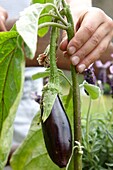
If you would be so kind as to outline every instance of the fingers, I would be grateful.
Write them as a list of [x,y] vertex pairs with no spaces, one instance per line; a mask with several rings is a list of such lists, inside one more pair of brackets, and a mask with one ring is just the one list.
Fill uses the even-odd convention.
[[[76,51],[82,47],[97,30],[100,26],[101,24],[105,23],[105,16],[102,15],[104,15],[102,11],[101,10],[97,10],[97,9],[95,10],[90,12],[90,11],[84,15],[84,17],[82,21],[77,20],[79,21],[77,22],[82,22],[79,24],[80,26],[78,30],[73,38],[69,43],[67,47],[68,52],[71,56],[72,54],[72,50],[71,52],[70,47],[73,47],[71,46],[75,47],[75,49]],[[106,29],[105,31],[107,31]]]
[[101,55],[105,52],[111,40],[111,33],[107,35],[100,43],[92,52],[87,55],[84,59],[79,62],[80,63],[76,65],[76,70],[80,73],[81,73],[87,68],[94,62],[99,59]]
[[113,36],[113,23],[112,19],[105,14],[102,10],[93,8],[93,10],[88,11],[85,15],[80,17],[77,24],[79,26],[78,30],[75,30],[75,34],[71,41],[70,40],[69,44],[67,40],[64,40],[61,44],[61,50],[66,51],[67,51],[66,55],[67,55],[67,53],[70,58],[72,64],[76,66],[77,72],[78,70],[81,74],[83,72],[85,68],[86,68],[95,61],[100,58],[100,57],[106,50]]
[[103,23],[105,24],[101,24],[99,28],[94,33],[83,46],[79,49],[78,50],[74,55],[72,55],[70,59],[71,59],[73,64],[76,65],[73,60],[73,57],[77,56],[81,59],[79,60],[83,60],[89,53],[95,49],[104,38],[105,37],[109,34],[112,36],[110,33],[111,33],[111,30],[109,26],[107,25],[109,24]]

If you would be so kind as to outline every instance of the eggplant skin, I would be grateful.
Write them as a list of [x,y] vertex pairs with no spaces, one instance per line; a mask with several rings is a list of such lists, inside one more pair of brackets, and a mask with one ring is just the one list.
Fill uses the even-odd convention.
[[[60,99],[58,95],[57,96],[54,103],[52,110],[48,118],[47,118],[45,122],[42,122],[42,128],[45,144],[49,155],[53,162],[61,168],[66,167],[67,164],[71,155],[72,151],[72,133],[70,123],[68,118],[65,112],[64,108]],[[43,113],[43,106],[42,108],[42,115]]]

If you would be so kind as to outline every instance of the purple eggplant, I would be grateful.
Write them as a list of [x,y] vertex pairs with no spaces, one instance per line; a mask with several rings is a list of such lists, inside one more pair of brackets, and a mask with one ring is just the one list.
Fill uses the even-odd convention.
[[[72,152],[72,135],[70,123],[63,106],[61,101],[58,95],[57,96],[54,103],[52,110],[49,116],[44,123],[42,120],[42,127],[44,138],[45,144],[49,155],[53,162],[61,168],[66,167],[67,164]],[[43,114],[43,106],[41,110],[42,116]]]

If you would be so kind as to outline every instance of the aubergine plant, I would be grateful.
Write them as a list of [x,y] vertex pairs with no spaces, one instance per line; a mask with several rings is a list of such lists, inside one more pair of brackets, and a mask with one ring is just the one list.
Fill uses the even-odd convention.
[[[44,72],[33,75],[33,80],[42,77],[49,77],[48,83],[44,86],[43,91],[41,103],[41,109],[43,109],[43,114],[37,113],[32,122],[29,132],[27,136],[23,142],[13,155],[11,161],[11,166],[13,170],[39,170],[37,169],[46,170],[56,170],[60,168],[49,159],[54,156],[53,155],[49,157],[43,140],[43,135],[40,122],[43,122],[43,124],[47,121],[54,106],[55,101],[57,97],[61,95],[60,86],[60,76],[64,76],[70,85],[70,92],[67,98],[68,103],[72,97],[73,108],[70,114],[73,118],[73,124],[71,121],[70,124],[74,126],[72,127],[72,138],[70,137],[72,143],[72,147],[69,151],[69,155],[66,157],[67,161],[65,167],[61,165],[60,167],[65,169],[72,170],[82,170],[82,155],[83,153],[81,143],[81,124],[80,93],[78,79],[78,74],[75,69],[74,65],[70,65],[70,67],[72,78],[71,82],[67,79],[61,70],[57,69],[56,58],[57,42],[60,34],[60,30],[66,30],[68,37],[69,42],[74,35],[74,28],[73,19],[69,7],[64,0],[33,0],[31,5],[22,12],[19,19],[14,26],[9,32],[0,32],[0,170],[4,170],[3,169],[7,161],[9,152],[10,152],[13,134],[13,124],[15,117],[17,108],[21,99],[24,77],[25,59],[24,57],[25,53],[28,58],[33,59],[36,51],[37,41],[38,41],[37,36],[43,37],[47,33],[49,29],[51,30],[50,37],[50,43],[44,53],[44,54],[39,55],[44,57],[38,59],[42,62],[49,61],[44,65],[48,67]],[[94,99],[98,98],[99,89],[93,85],[84,82],[82,85],[87,91],[91,98]],[[60,162],[57,155],[53,160],[55,159],[55,163]],[[56,149],[56,144],[54,150],[57,152],[61,152],[61,147],[60,151]],[[46,129],[44,126],[44,133],[46,133]],[[60,100],[61,107],[63,107],[62,103]],[[61,140],[60,142],[64,143],[66,142]],[[67,140],[65,135],[64,140]],[[50,134],[52,130],[49,129]],[[47,147],[47,140],[45,140]],[[62,138],[61,134],[59,138]],[[65,149],[62,151],[65,153]],[[61,159],[60,155],[59,159]],[[71,128],[70,131],[71,134]]]

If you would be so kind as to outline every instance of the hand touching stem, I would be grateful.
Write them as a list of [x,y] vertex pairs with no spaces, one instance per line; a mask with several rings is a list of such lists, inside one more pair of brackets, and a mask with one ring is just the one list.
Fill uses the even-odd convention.
[[75,32],[74,36],[69,43],[65,37],[65,40],[61,42],[60,47],[61,50],[64,51],[64,56],[69,56],[72,63],[72,64],[76,66],[76,70],[81,73],[92,63],[101,57],[101,56],[106,50],[113,36],[113,22],[111,18],[105,14],[102,10],[97,8],[91,7],[92,8],[82,10],[81,13],[79,11],[79,15],[77,19],[76,16],[74,16],[75,24]]

